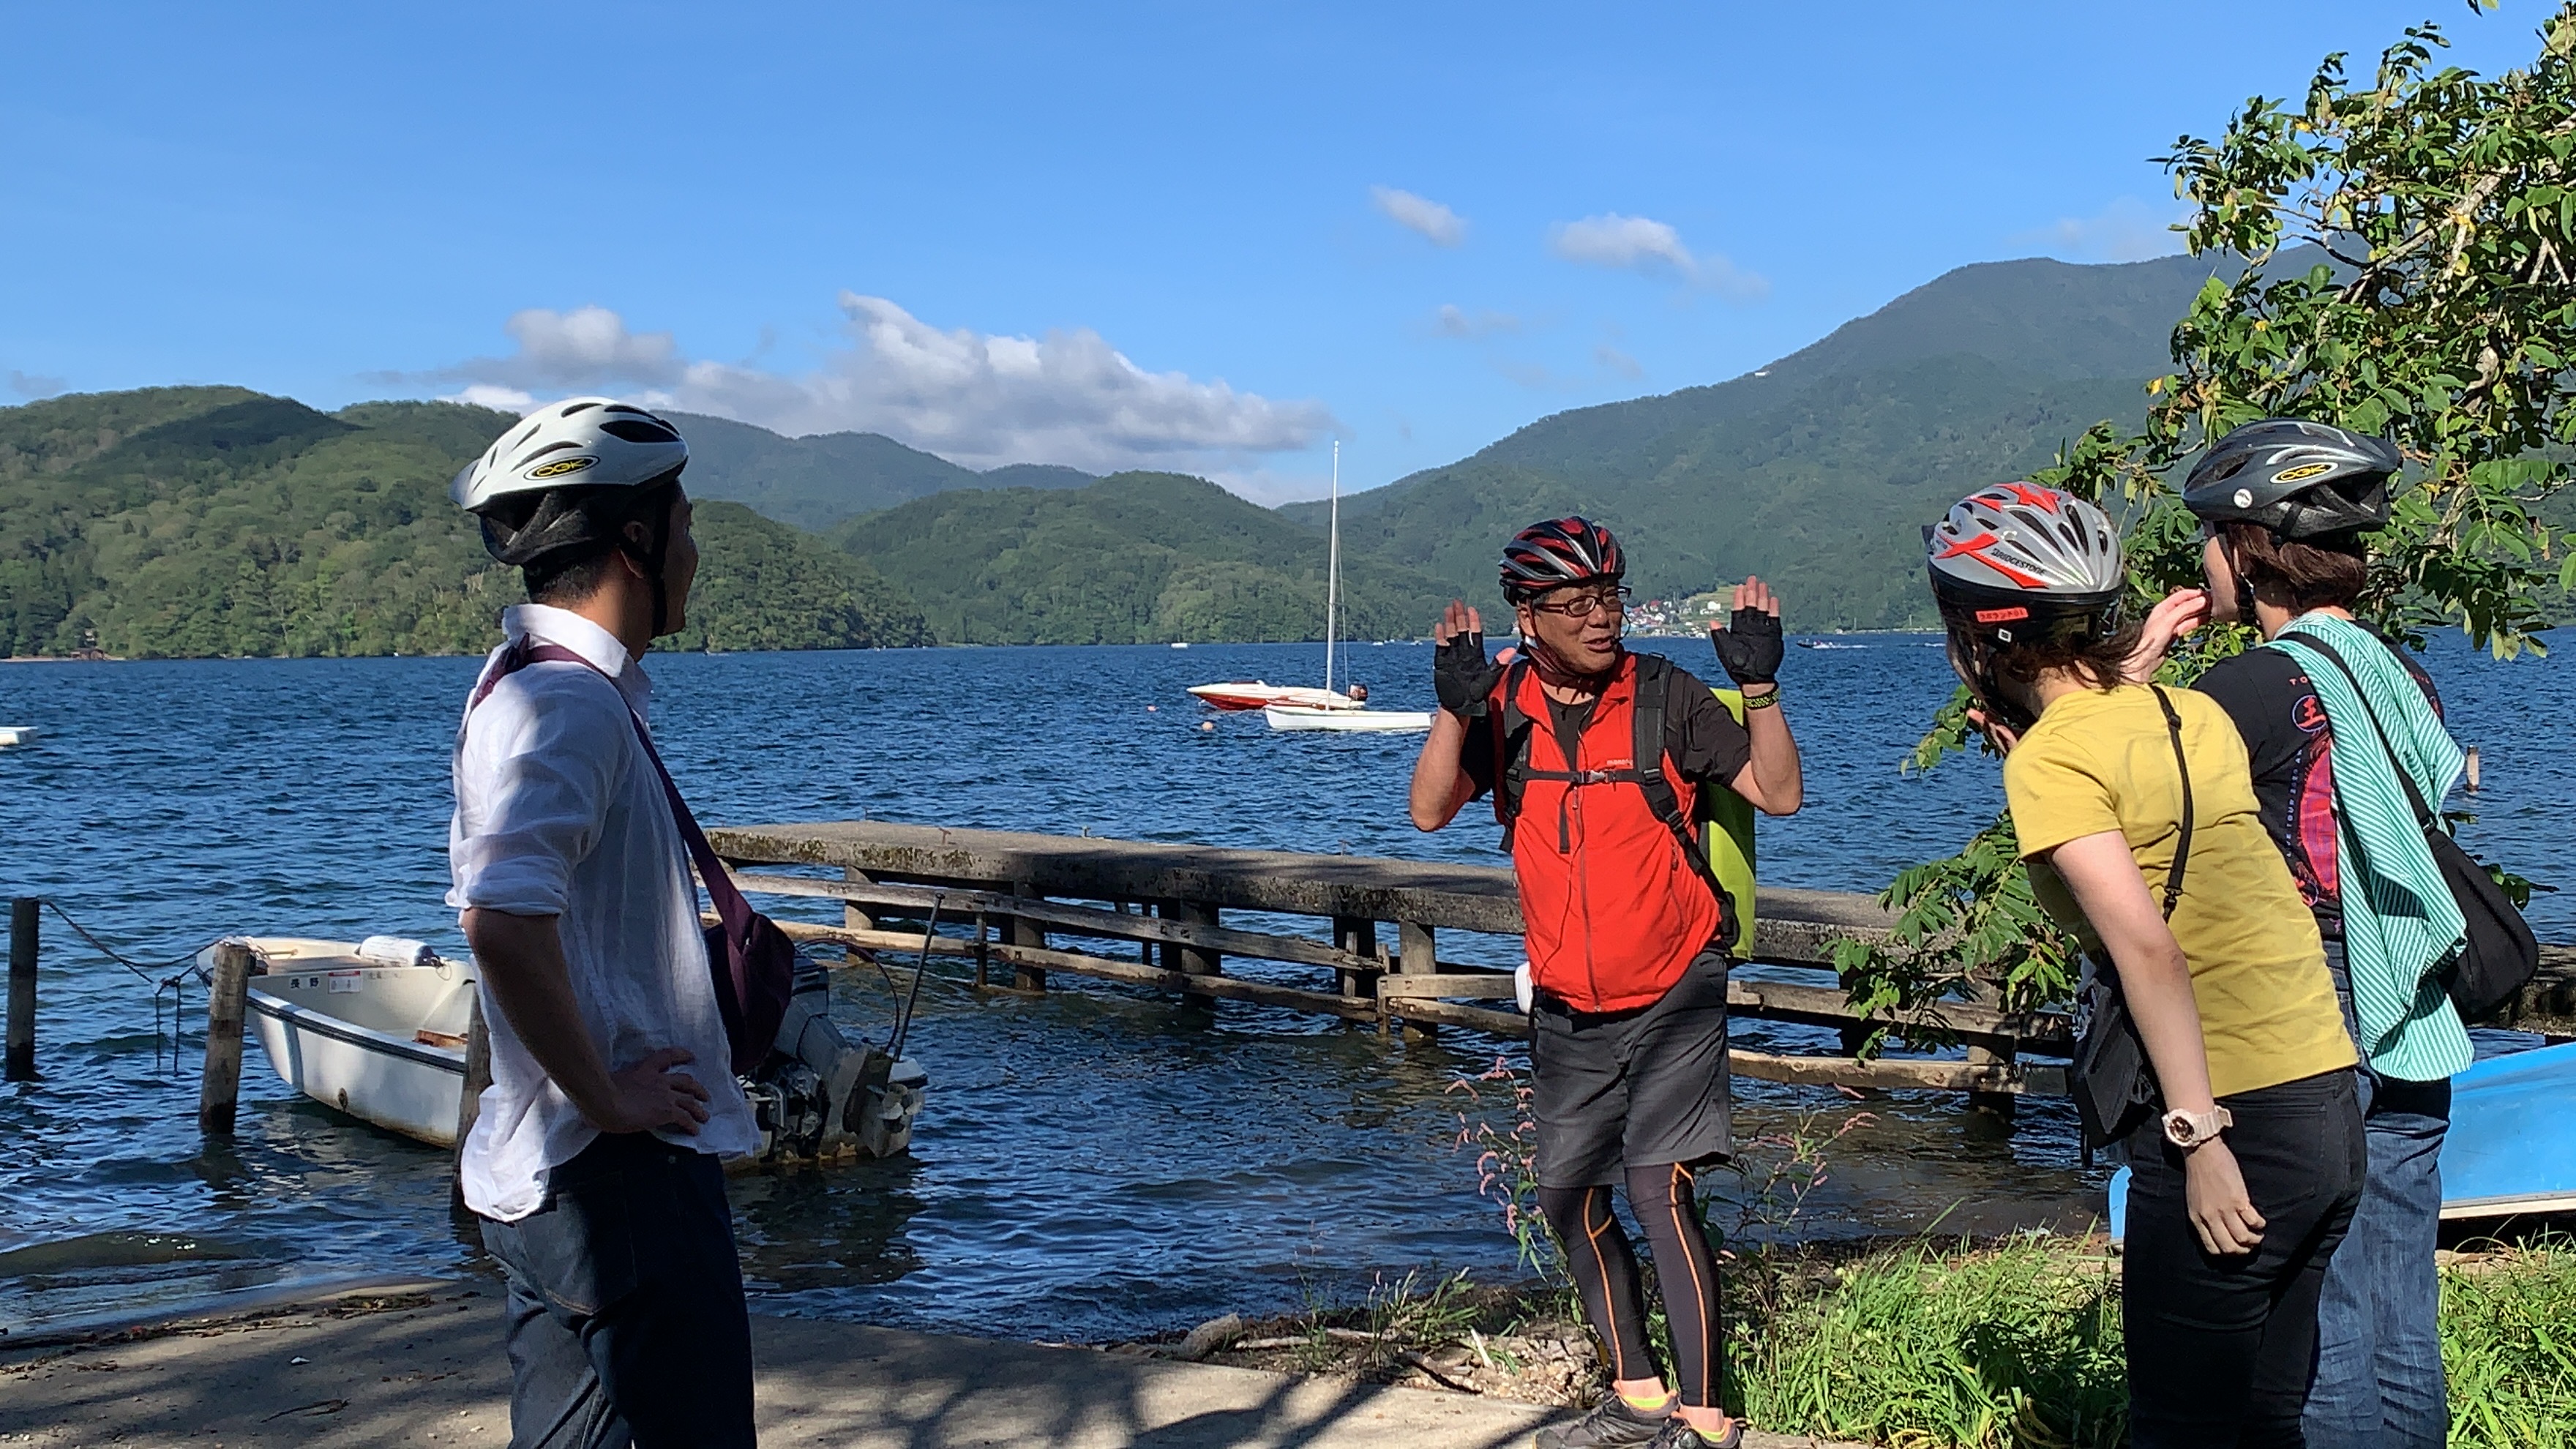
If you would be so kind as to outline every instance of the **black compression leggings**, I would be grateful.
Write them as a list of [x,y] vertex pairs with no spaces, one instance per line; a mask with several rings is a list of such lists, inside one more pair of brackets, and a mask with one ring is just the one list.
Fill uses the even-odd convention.
[[[1681,1403],[1694,1406],[1718,1407],[1721,1382],[1721,1326],[1717,1265],[1696,1211],[1694,1177],[1687,1165],[1669,1164],[1627,1169],[1626,1182],[1631,1209],[1648,1236],[1666,1309]],[[1612,1189],[1605,1186],[1538,1189],[1538,1205],[1564,1247],[1570,1273],[1597,1334],[1609,1348],[1614,1380],[1660,1378],[1645,1332],[1646,1310],[1632,1245],[1612,1212]]]

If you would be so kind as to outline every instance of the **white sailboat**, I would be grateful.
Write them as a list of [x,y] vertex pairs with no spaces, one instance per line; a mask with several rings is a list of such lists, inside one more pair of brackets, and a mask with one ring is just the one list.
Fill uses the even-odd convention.
[[1300,701],[1268,703],[1262,709],[1269,728],[1278,731],[1387,732],[1428,731],[1433,719],[1429,712],[1368,710],[1334,688],[1338,622],[1339,545],[1338,518],[1338,440],[1333,444],[1332,494],[1329,515],[1327,601],[1324,696],[1337,703],[1316,704]]

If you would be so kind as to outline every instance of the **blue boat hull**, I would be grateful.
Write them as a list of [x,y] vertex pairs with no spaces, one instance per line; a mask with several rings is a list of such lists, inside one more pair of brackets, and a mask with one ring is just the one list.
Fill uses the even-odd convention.
[[[2529,1213],[2576,1212],[2576,1093],[2576,1043],[2502,1055],[2479,1061],[2453,1079],[2452,1121],[2442,1151],[2443,1219],[2477,1219]],[[2109,1226],[2114,1238],[2124,1235],[2129,1169],[2116,1172],[2109,1187]]]

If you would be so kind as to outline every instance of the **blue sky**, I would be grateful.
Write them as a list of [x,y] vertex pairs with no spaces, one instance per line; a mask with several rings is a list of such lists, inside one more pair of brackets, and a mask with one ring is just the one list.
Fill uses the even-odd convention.
[[2452,33],[2458,62],[2494,71],[2530,55],[2542,5],[2331,4],[1995,5],[458,5],[12,6],[0,13],[1,399],[176,382],[234,382],[328,406],[379,396],[642,394],[796,431],[868,427],[980,466],[1027,460],[1204,471],[1265,502],[1322,491],[1328,438],[1344,440],[1346,489],[1453,460],[1551,411],[1725,379],[1792,350],[1957,264],[2029,254],[2112,261],[2170,249],[2171,186],[2148,160],[2184,131],[2213,135],[2248,94],[2296,94],[2329,49],[2367,58],[2428,14]]

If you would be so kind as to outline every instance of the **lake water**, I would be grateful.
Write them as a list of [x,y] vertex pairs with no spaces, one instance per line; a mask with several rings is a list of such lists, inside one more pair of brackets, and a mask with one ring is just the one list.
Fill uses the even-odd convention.
[[[1231,1002],[1208,1011],[1121,989],[1064,981],[1043,999],[986,998],[935,983],[924,991],[915,1048],[934,1083],[910,1159],[736,1181],[733,1195],[759,1309],[1029,1337],[1100,1340],[1364,1292],[1372,1279],[1434,1264],[1508,1276],[1514,1252],[1459,1137],[1458,1078],[1491,1066],[1499,1045],[1463,1032],[1409,1047],[1361,1029]],[[1321,668],[1316,646],[895,651],[656,658],[657,735],[700,817],[713,823],[853,818],[1501,863],[1481,811],[1428,838],[1402,817],[1411,737],[1272,735],[1255,716],[1204,721],[1182,686],[1238,676],[1307,683]],[[27,665],[0,667],[0,724],[37,724],[41,742],[0,752],[0,894],[50,897],[130,957],[166,961],[223,934],[416,935],[461,954],[444,892],[448,741],[473,659]],[[202,993],[193,991],[176,1073],[148,986],[46,919],[38,1084],[0,1087],[0,1328],[203,1289],[361,1271],[484,1272],[478,1251],[448,1218],[447,1158],[290,1096],[253,1045],[236,1140],[206,1148],[193,1127]],[[1902,865],[1950,849],[2001,805],[1991,763],[1968,759],[1907,779],[1895,764],[1948,684],[1941,653],[1917,637],[1871,636],[1791,653],[1786,706],[1807,755],[1809,808],[1763,828],[1764,880],[1785,885],[1874,890]],[[1740,1131],[1751,1137],[1871,1110],[1878,1122],[1846,1136],[1795,1231],[1836,1234],[2082,1221],[2099,1206],[2100,1173],[2079,1169],[2063,1104],[2032,1104],[2010,1128],[1929,1093],[1872,1099],[1740,1081]],[[2576,881],[2568,829],[2576,668],[2560,660],[2499,665],[2446,640],[2433,659],[2461,739],[2483,747],[2485,785],[2469,846],[2544,880]],[[1350,670],[1389,708],[1430,707],[1426,646],[1353,647]],[[2545,940],[2576,940],[2576,890],[2539,898],[2532,915]],[[1740,1023],[1749,1048],[1824,1050],[1825,1033]],[[851,979],[840,1009],[866,1029],[884,1020],[882,995]],[[1718,1221],[1736,1221],[1747,1189],[1720,1173]],[[1684,666],[1714,673],[1704,642],[1664,642]],[[814,902],[771,903],[817,920]]]

